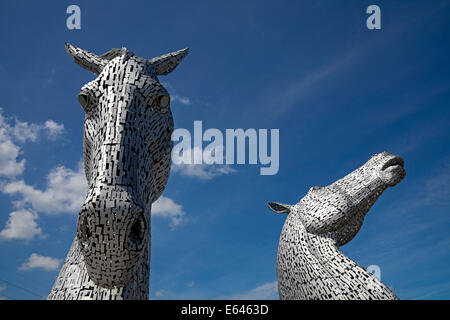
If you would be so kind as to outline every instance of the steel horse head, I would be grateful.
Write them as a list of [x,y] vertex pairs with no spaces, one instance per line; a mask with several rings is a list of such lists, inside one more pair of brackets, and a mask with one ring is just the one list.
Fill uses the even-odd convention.
[[150,243],[150,227],[151,205],[162,194],[168,179],[171,162],[173,120],[170,108],[170,97],[168,92],[158,80],[158,75],[166,75],[173,71],[188,52],[187,48],[148,60],[138,57],[125,48],[112,50],[100,56],[66,43],[66,50],[75,63],[97,75],[95,79],[82,87],[77,99],[85,111],[83,144],[84,152],[84,165],[88,186],[88,192],[79,213],[77,231],[77,238],[89,276],[94,283],[104,288],[123,287],[131,280],[138,264],[143,256],[149,257]]

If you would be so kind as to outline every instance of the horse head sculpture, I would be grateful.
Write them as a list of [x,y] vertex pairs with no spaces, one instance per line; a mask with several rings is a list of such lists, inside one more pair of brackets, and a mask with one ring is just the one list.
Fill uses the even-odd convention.
[[284,300],[301,299],[397,299],[393,292],[370,273],[342,254],[339,248],[352,240],[359,231],[363,223],[365,216],[375,202],[386,189],[399,183],[406,176],[403,159],[386,152],[373,155],[364,165],[341,179],[326,187],[312,187],[307,194],[295,205],[288,205],[272,202],[268,203],[269,207],[276,213],[288,213],[280,238],[277,260],[277,273],[280,298]]
[[125,48],[112,50],[100,56],[66,43],[66,50],[75,63],[97,75],[95,79],[82,87],[77,99],[85,111],[83,144],[84,150],[84,165],[88,186],[88,193],[79,213],[77,231],[77,240],[90,278],[95,284],[105,288],[124,287],[130,282],[143,255],[149,258],[151,204],[162,194],[168,179],[171,162],[173,120],[170,108],[170,96],[157,77],[161,75],[166,75],[173,71],[188,52],[187,48],[148,60],[138,57]]

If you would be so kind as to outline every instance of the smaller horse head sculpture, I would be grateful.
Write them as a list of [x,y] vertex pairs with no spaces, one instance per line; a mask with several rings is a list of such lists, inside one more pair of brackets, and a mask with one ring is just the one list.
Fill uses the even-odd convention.
[[151,204],[160,196],[166,185],[170,170],[171,160],[173,121],[170,105],[170,96],[158,79],[158,75],[166,75],[173,71],[188,52],[187,48],[148,60],[136,56],[125,48],[112,50],[102,55],[98,55],[66,43],[66,50],[75,63],[97,75],[95,79],[82,87],[77,99],[85,111],[84,130],[84,165],[88,186],[88,193],[79,213],[77,232],[77,237],[89,276],[95,284],[107,288],[126,286],[131,279],[143,255],[148,258],[150,253],[150,220]]
[[295,299],[396,299],[395,295],[385,286],[357,264],[343,255],[338,248],[352,240],[361,228],[366,214],[382,193],[388,188],[396,185],[406,176],[403,159],[386,152],[382,152],[371,157],[364,165],[328,186],[322,187],[312,187],[306,195],[295,205],[289,205],[273,202],[267,203],[271,210],[277,213],[287,213],[288,216],[283,227],[278,248],[277,265],[277,271],[280,299]]

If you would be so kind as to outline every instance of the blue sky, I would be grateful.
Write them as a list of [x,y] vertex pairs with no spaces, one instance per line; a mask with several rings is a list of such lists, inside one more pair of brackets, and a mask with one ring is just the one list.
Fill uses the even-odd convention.
[[[363,266],[380,265],[382,280],[402,299],[448,299],[450,295],[450,219],[449,214],[450,186],[450,72],[448,31],[450,27],[450,1],[338,1],[120,1],[36,2],[14,1],[0,4],[0,85],[2,89],[0,130],[0,298],[35,299],[48,294],[75,235],[77,212],[85,188],[81,161],[83,112],[76,97],[81,86],[93,79],[94,75],[74,64],[63,48],[66,41],[99,54],[124,45],[141,57],[148,58],[190,46],[190,54],[173,73],[160,79],[172,95],[172,110],[176,127],[192,131],[194,120],[202,120],[204,128],[280,129],[280,167],[277,176],[260,176],[258,165],[233,165],[230,169],[202,166],[190,171],[179,169],[172,172],[161,203],[152,220],[151,299],[276,298],[276,255],[278,240],[285,216],[273,214],[266,206],[268,200],[294,204],[314,185],[328,185],[363,164],[372,154],[386,150],[404,158],[407,177],[396,187],[386,191],[368,214],[362,229],[352,242],[342,248],[343,252]],[[371,3],[381,6],[382,30],[371,31],[366,28],[366,9]],[[81,9],[81,30],[67,30],[66,25],[66,7],[77,3]]]

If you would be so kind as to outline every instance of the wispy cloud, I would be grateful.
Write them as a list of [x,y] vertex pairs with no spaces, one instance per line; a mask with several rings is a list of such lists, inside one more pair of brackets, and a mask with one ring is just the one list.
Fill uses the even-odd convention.
[[449,120],[445,118],[439,120],[429,124],[424,125],[422,128],[418,128],[413,132],[408,132],[398,136],[399,137],[395,137],[394,143],[392,147],[399,154],[406,155],[415,151],[419,148],[428,143],[434,138],[446,133],[445,132],[450,124]]
[[401,21],[396,25],[391,27],[393,31],[389,33],[389,35],[382,38],[375,39],[366,37],[350,48],[343,46],[344,51],[333,54],[331,59],[327,61],[319,61],[319,66],[310,70],[307,74],[303,74],[299,79],[286,85],[286,89],[274,95],[273,99],[266,107],[268,113],[278,116],[282,115],[289,111],[301,101],[323,88],[324,83],[333,76],[358,66],[358,61],[369,56],[374,50],[400,37],[414,26],[429,18],[444,8],[448,4],[442,3],[425,12],[421,11],[415,15],[410,16],[408,20]]
[[278,291],[278,285],[277,280],[273,282],[269,282],[254,288],[250,290],[243,293],[238,293],[228,296],[222,296],[217,299],[224,300],[279,300]]
[[163,85],[170,91],[171,91],[171,94],[170,94],[172,101],[181,103],[181,104],[185,105],[189,105],[192,103],[190,98],[188,97],[179,95],[173,86],[168,82],[162,82]]
[[428,204],[443,205],[450,206],[450,159],[447,159],[447,163],[433,174],[432,176],[425,181],[423,193],[423,198],[424,203]]
[[[1,292],[7,288],[7,286],[5,285],[0,285],[0,292]],[[7,299],[4,295],[3,297],[0,293],[0,301],[3,300],[7,300]]]
[[227,165],[217,165],[197,164],[199,165],[191,164],[180,164],[178,165],[173,165],[172,169],[174,173],[179,173],[185,176],[199,178],[197,179],[209,180],[213,178],[221,175],[225,175],[236,172],[236,170]]
[[[221,164],[214,164],[212,160],[212,153],[220,152],[223,154],[219,149],[224,147],[217,147],[210,152],[204,151],[198,147],[194,147],[183,151],[187,155],[189,155],[184,163],[180,163],[180,161],[173,161],[172,170],[174,173],[178,173],[184,176],[192,177],[204,180],[209,180],[217,176],[226,175],[237,172],[237,171],[229,165]],[[198,155],[202,155],[203,159],[201,164],[194,164],[194,158]],[[180,155],[180,159],[185,157],[185,155]]]
[[19,268],[20,271],[30,271],[37,268],[42,269],[46,271],[53,271],[58,270],[62,260],[46,256],[42,256],[36,253],[32,253],[31,255],[26,262],[22,264]]
[[408,295],[407,299],[416,300],[432,299],[436,299],[435,297],[439,295],[441,295],[447,292],[450,292],[450,282],[445,282],[447,283],[442,283],[425,286],[421,286],[417,288],[415,288],[411,295]]
[[[394,280],[398,275],[411,274],[409,286],[394,288],[396,293],[402,298],[409,299],[416,299],[439,298],[450,289],[447,284],[439,284],[433,285],[432,282],[424,281],[424,277],[433,281],[441,277],[445,280],[448,273],[445,268],[435,268],[449,257],[450,240],[445,232],[440,231],[450,225],[450,217],[446,214],[450,206],[450,163],[448,158],[442,160],[437,168],[427,173],[425,177],[420,177],[420,184],[411,186],[405,191],[406,196],[400,198],[376,214],[383,215],[379,219],[371,221],[376,224],[371,226],[372,230],[376,230],[375,236],[369,238],[362,243],[357,241],[349,253],[358,260],[372,261],[369,264],[378,264],[381,268],[382,274]],[[430,272],[425,275],[413,274],[418,264],[429,268]],[[406,185],[399,185],[398,188],[407,187]],[[346,252],[348,249],[344,247],[342,251]],[[381,250],[373,250],[377,247]]]
[[191,101],[189,97],[182,97],[177,95],[173,95],[172,97],[172,101],[177,101],[181,103],[182,104],[186,105],[190,105],[191,103]]

